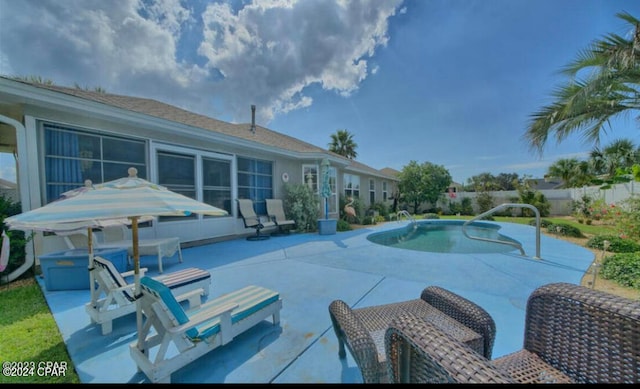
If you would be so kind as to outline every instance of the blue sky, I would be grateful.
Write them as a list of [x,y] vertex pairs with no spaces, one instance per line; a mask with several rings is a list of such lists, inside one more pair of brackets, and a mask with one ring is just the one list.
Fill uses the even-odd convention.
[[[357,160],[378,169],[389,167],[399,170],[412,160],[443,165],[458,183],[480,173],[516,173],[541,178],[550,164],[561,158],[584,157],[594,147],[577,134],[557,145],[552,139],[541,155],[531,152],[523,138],[531,114],[552,101],[551,92],[567,79],[558,71],[597,38],[613,32],[628,37],[629,27],[614,14],[625,11],[640,18],[640,0],[272,0],[268,1],[90,0],[0,0],[0,75],[39,76],[60,85],[99,86],[111,93],[151,98],[230,122],[250,122],[252,103],[257,106],[257,123],[324,148],[338,129],[348,129],[357,144]],[[640,145],[640,130],[633,114],[613,120],[600,142],[603,146],[616,139],[627,138]],[[15,180],[13,156],[0,156],[0,178]]]

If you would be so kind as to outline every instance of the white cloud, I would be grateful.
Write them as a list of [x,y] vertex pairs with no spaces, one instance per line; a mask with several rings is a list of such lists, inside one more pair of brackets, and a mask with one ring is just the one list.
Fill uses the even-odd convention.
[[368,74],[368,58],[373,56],[377,47],[387,45],[388,18],[394,15],[399,1],[372,2],[368,0],[354,1],[324,1],[273,1],[247,5],[235,14],[228,4],[210,4],[203,15],[204,40],[197,51],[207,58],[209,67],[217,69],[225,78],[217,84],[215,89],[227,97],[226,101],[235,118],[246,116],[247,108],[252,103],[258,106],[259,119],[269,121],[276,114],[308,106],[312,103],[312,98],[304,94],[305,88],[313,84],[318,84],[324,89],[347,95],[355,91]]
[[209,3],[199,15],[201,4],[174,0],[127,0],[113,1],[91,0],[52,0],[24,1],[0,0],[0,35],[3,41],[0,47],[0,75],[39,76],[64,86],[101,87],[107,92],[152,98],[211,116],[224,116],[236,121],[247,121],[250,104],[256,104],[259,123],[267,124],[274,115],[310,106],[313,99],[304,90],[314,84],[343,95],[353,93],[371,72],[368,62],[377,48],[387,44],[388,19],[394,15],[401,1],[341,0],[306,1],[280,0],[249,2],[244,5],[221,3]]

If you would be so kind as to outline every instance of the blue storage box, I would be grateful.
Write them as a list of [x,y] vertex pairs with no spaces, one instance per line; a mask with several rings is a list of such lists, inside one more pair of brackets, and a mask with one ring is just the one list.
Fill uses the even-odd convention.
[[[45,283],[46,289],[50,291],[59,290],[68,290],[89,289],[90,284],[88,268],[88,251],[85,247],[84,249],[73,249],[57,252],[47,254],[39,257],[40,264]],[[112,262],[116,269],[120,272],[127,271],[127,248],[112,249],[94,249],[94,255],[98,255]]]

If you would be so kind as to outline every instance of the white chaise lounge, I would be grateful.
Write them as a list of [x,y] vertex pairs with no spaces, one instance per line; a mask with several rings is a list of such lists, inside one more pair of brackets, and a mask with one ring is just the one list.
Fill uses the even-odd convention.
[[259,286],[248,286],[216,298],[203,304],[200,309],[185,311],[165,285],[149,277],[143,277],[141,281],[142,295],[140,301],[142,308],[144,319],[137,341],[130,344],[130,353],[139,370],[145,373],[151,382],[170,383],[172,373],[218,347],[229,343],[238,335],[248,330],[271,315],[274,326],[279,323],[282,304],[279,293]]

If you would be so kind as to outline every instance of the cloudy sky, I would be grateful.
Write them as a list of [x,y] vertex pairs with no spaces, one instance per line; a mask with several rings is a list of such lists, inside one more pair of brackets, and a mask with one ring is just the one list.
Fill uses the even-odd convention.
[[[378,169],[389,167],[399,170],[412,160],[443,165],[458,183],[482,172],[542,176],[555,159],[584,155],[594,147],[577,135],[558,144],[551,142],[541,155],[531,152],[522,138],[531,114],[551,101],[552,91],[567,79],[558,72],[596,39],[613,32],[627,37],[631,29],[615,14],[624,11],[640,18],[640,0],[233,0],[229,1],[197,0],[0,0],[0,74],[7,76],[38,76],[63,86],[100,87],[108,92],[155,99],[229,122],[250,122],[252,103],[257,106],[257,123],[327,149],[331,134],[344,128],[355,136],[359,161]],[[640,145],[640,130],[632,114],[614,121],[601,141],[605,145],[615,139],[628,138]],[[0,178],[15,180],[12,158],[0,157]]]

